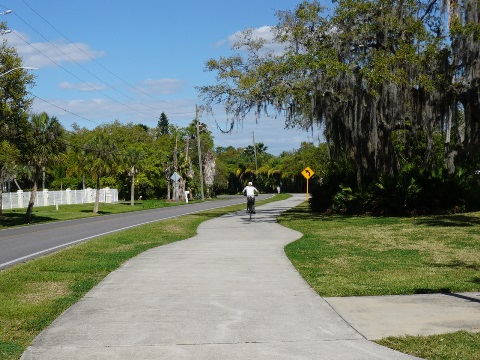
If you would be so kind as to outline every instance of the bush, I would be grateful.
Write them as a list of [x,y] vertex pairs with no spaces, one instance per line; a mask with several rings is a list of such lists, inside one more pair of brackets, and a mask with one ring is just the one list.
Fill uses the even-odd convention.
[[[352,169],[348,164],[339,162],[331,162],[326,168],[326,174],[320,183],[313,183],[310,189],[312,196],[310,202],[310,206],[313,211],[320,212],[324,212],[330,209],[334,206],[334,202],[336,201],[335,208],[340,208],[344,207],[341,203],[348,197],[346,193],[337,195],[341,186],[346,189],[350,188],[350,189],[354,188],[356,182],[354,173]],[[342,196],[346,198],[342,200]]]
[[412,168],[396,177],[383,177],[371,182],[363,192],[355,187],[353,172],[347,168],[343,169],[337,165],[332,165],[322,184],[312,188],[312,198],[310,204],[313,211],[321,212],[330,211],[335,213],[350,214],[397,215],[406,215],[448,213],[480,210],[480,174],[476,175],[474,171],[460,169],[454,174],[448,174],[446,170],[432,171]]

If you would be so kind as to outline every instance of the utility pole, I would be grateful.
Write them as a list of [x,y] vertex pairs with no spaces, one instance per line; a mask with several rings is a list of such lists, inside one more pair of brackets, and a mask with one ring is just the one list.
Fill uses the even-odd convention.
[[178,202],[179,198],[178,179],[176,179],[176,176],[178,168],[178,136],[176,136],[175,141],[175,145],[173,163],[175,180],[174,179],[173,197],[174,201]]
[[203,168],[201,152],[200,130],[200,126],[198,116],[198,107],[196,104],[196,116],[195,118],[196,122],[197,142],[198,153],[199,163],[200,184],[201,196],[203,202],[204,200],[204,189],[203,182],[204,184],[203,173]]
[[257,176],[258,167],[257,160],[257,156],[256,147],[254,131],[252,131],[253,141],[254,152],[255,162],[255,176]]
[[178,168],[178,160],[177,156],[178,148],[178,136],[176,136],[175,140],[175,144],[174,153],[173,162],[174,172],[177,172]]

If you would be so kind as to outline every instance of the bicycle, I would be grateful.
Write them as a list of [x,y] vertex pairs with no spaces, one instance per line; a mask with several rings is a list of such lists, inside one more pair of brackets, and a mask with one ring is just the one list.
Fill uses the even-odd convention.
[[[250,221],[252,217],[253,216],[251,215],[256,213],[254,209],[255,199],[255,197],[253,196],[247,196],[247,212],[249,215],[249,219]],[[258,196],[256,193],[255,196]]]

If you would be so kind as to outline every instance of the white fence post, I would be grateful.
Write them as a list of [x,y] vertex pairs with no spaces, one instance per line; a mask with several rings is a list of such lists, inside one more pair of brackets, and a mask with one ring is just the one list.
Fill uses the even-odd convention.
[[48,206],[49,204],[49,194],[48,189],[43,189],[43,206]]
[[108,188],[105,188],[105,203],[112,203],[112,196],[110,188],[106,187]]
[[18,200],[18,206],[19,208],[23,208],[24,207],[23,202],[23,190],[17,190],[17,195],[18,197],[17,202]]
[[83,202],[86,203],[91,203],[92,201],[92,189],[90,188],[86,188],[85,191],[85,198]]
[[67,204],[72,204],[71,194],[71,190],[72,189],[68,188],[66,190],[66,200]]

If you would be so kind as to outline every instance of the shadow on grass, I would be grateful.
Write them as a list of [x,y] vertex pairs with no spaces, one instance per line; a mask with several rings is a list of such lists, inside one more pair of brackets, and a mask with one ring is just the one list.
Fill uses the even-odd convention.
[[466,215],[462,214],[463,215],[437,215],[433,217],[416,220],[414,224],[431,226],[448,227],[465,227],[480,226],[480,217]]
[[335,220],[341,216],[335,215],[326,215],[321,213],[313,212],[306,208],[293,208],[284,212],[280,215],[281,219],[288,221],[303,220],[303,221],[316,220],[320,220],[324,221]]
[[474,263],[470,264],[460,260],[456,260],[449,263],[432,263],[428,264],[429,266],[439,268],[460,268],[476,270],[480,270],[480,265]]
[[[480,217],[466,214],[456,214],[452,215],[434,215],[430,217],[421,218],[414,221],[414,225],[423,225],[435,227],[471,227],[480,226]],[[306,208],[294,208],[289,210],[281,215],[284,220],[309,220],[334,221],[342,219],[348,219],[361,217],[365,218],[369,217],[379,219],[386,219],[384,217],[353,215],[335,214],[313,212]]]
[[[25,213],[15,212],[4,213],[0,218],[0,228],[5,228],[26,225],[25,218],[26,217]],[[30,224],[47,223],[46,222],[56,221],[56,219],[50,217],[40,216],[33,214],[31,220],[29,223]]]

